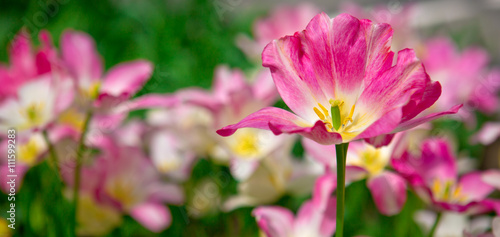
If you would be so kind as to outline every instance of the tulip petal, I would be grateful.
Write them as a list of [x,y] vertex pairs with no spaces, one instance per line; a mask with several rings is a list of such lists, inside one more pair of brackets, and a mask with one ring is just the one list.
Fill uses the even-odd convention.
[[393,138],[394,138],[395,134],[383,134],[385,135],[380,135],[375,137],[365,138],[364,141],[372,145],[377,148],[378,148],[389,145]]
[[272,107],[268,107],[260,110],[248,116],[236,124],[230,125],[218,130],[217,133],[222,136],[231,136],[237,129],[247,127],[272,130],[275,135],[283,133],[298,133],[319,143],[324,144],[337,144],[342,142],[342,138],[340,134],[327,131],[323,122],[318,121],[313,125],[309,124],[301,118],[289,112],[282,109]]
[[100,89],[100,94],[108,94],[114,96],[119,96],[124,94],[129,97],[135,94],[151,76],[153,68],[152,64],[150,62],[143,60],[132,61],[134,62],[123,63],[118,65],[114,67],[109,71],[105,77],[102,85]]
[[145,227],[151,231],[156,233],[160,232],[165,229],[171,224],[172,218],[171,214],[167,207],[163,205],[154,203],[145,203],[134,207],[131,211],[130,214],[132,217]]
[[291,230],[292,230],[294,218],[293,213],[286,209],[281,207],[267,206],[259,207],[253,210],[252,214],[256,217],[259,228],[269,237],[288,237]]
[[481,201],[487,197],[490,193],[494,191],[495,188],[483,180],[482,172],[473,172],[466,174],[460,178],[460,180],[458,184],[461,188],[462,193],[463,193],[467,196],[469,200],[474,201]]
[[231,70],[226,66],[220,66],[215,69],[214,78],[213,89],[215,98],[219,99],[219,100],[224,102],[228,100],[227,96],[232,92],[238,91],[245,87],[247,87],[247,83],[245,82],[245,78],[243,74],[240,70],[235,69]]
[[[333,92],[333,85],[331,80],[332,76],[327,76],[323,82],[331,84],[327,88],[323,88],[316,76],[313,66],[322,63],[316,67],[325,67],[329,68],[328,64],[332,61],[330,51],[322,55],[326,58],[318,62],[311,56],[315,50],[307,47],[307,43],[301,34],[297,33],[293,36],[287,36],[273,41],[267,45],[262,54],[263,66],[270,68],[273,79],[277,89],[282,98],[289,108],[297,114],[308,121],[314,121],[318,118],[313,109],[320,103],[324,105],[328,104],[328,100],[323,91],[328,91],[331,95]],[[317,15],[312,19],[307,28],[313,30],[308,37],[322,39],[316,43],[318,48],[322,47],[326,47],[330,44],[327,36],[330,26],[330,19],[326,14],[322,13]],[[324,69],[316,69],[325,73],[330,73],[333,71]],[[318,52],[326,52],[324,49]]]
[[323,145],[316,142],[310,139],[304,139],[306,138],[302,139],[302,144],[307,154],[311,156],[311,158],[312,158],[320,163],[329,167],[332,168],[336,167],[336,163],[335,154],[336,154],[335,147],[334,145]]
[[70,71],[77,79],[80,85],[89,83],[90,81],[99,80],[101,79],[103,66],[99,55],[96,49],[94,40],[88,35],[86,33],[68,30],[63,33],[61,40],[61,48],[63,60],[68,67]]
[[298,212],[294,227],[296,232],[301,233],[306,232],[314,235],[325,236],[330,236],[335,232],[336,210],[336,199],[331,196],[336,187],[336,176],[331,173],[327,173],[319,178],[316,182],[314,188],[312,200],[304,203]]
[[[403,112],[401,108],[407,104],[414,93],[422,90],[430,80],[421,63],[416,57],[414,51],[406,48],[398,53],[398,60],[396,65],[389,69],[380,73],[376,79],[369,81],[359,98],[356,107],[359,118],[354,118],[354,123],[357,124],[357,129],[362,129],[367,127],[376,121],[380,122],[373,126],[357,138],[366,138],[380,134],[380,132],[388,133],[394,129],[404,116]],[[387,121],[388,124],[380,123]],[[369,130],[376,129],[373,131]]]
[[406,183],[402,177],[394,173],[386,171],[377,176],[370,178],[367,185],[373,197],[375,203],[379,211],[383,214],[389,216],[397,214],[400,212],[405,203],[407,198],[406,189]]
[[494,187],[499,190],[500,190],[500,171],[496,170],[489,170],[482,173],[482,182],[485,182],[490,185]]
[[453,114],[457,113],[458,111],[463,105],[456,105],[447,111],[430,114],[423,117],[418,118],[409,120],[398,125],[398,127],[393,130],[392,133],[395,133],[410,129],[422,124],[436,119],[446,115]]
[[473,142],[479,142],[484,145],[488,145],[492,143],[499,137],[500,137],[500,123],[494,122],[486,122],[480,130],[472,139]]

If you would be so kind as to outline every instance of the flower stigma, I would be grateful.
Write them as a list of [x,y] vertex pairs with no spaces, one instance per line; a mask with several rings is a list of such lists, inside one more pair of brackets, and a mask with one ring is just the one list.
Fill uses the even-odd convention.
[[321,121],[324,122],[326,127],[329,132],[335,132],[333,131],[339,132],[343,131],[348,124],[353,122],[352,118],[355,110],[355,105],[353,105],[350,111],[348,116],[343,119],[341,114],[344,104],[344,100],[336,100],[330,99],[329,102],[331,106],[330,113],[324,106],[318,103],[319,110],[317,107],[312,108]]

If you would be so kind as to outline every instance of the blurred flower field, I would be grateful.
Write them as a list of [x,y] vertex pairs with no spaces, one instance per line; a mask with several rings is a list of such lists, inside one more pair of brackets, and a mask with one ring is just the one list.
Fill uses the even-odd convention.
[[498,21],[499,1],[479,1],[476,5],[461,1],[379,1],[369,4],[348,1],[272,2],[230,0],[156,1],[111,0],[107,1],[35,0],[3,2],[0,11],[0,172],[0,236],[265,236],[269,237],[344,236],[500,236],[500,49]]

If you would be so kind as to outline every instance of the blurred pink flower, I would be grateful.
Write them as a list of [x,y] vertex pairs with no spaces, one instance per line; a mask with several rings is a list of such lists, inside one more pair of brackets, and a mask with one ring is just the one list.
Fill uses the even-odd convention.
[[35,80],[44,74],[61,73],[59,69],[61,62],[53,45],[50,34],[46,31],[42,30],[39,35],[39,39],[42,45],[33,52],[32,43],[29,35],[27,35],[20,33],[15,36],[9,48],[10,65],[0,65],[0,81],[2,85],[0,89],[0,101],[3,101],[7,97],[15,97],[20,86],[29,81]]
[[[256,74],[252,81],[247,81],[242,71],[236,69],[232,70],[225,66],[216,67],[212,91],[208,91],[197,88],[190,88],[179,91],[176,94],[184,103],[204,108],[210,112],[212,120],[211,129],[218,128],[225,124],[237,122],[254,111],[271,105],[276,102],[278,94],[268,71],[261,71]],[[260,161],[276,150],[282,148],[284,143],[292,138],[284,136],[276,140],[270,131],[251,128],[247,128],[240,131],[230,138],[226,138],[218,136],[214,133],[210,133],[210,139],[216,142],[211,150],[210,156],[220,162],[224,163],[228,163],[232,174],[237,180],[246,180],[256,170]]]
[[[385,215],[394,215],[400,212],[406,201],[406,181],[398,174],[385,169],[390,160],[393,146],[385,146],[380,148],[376,148],[371,145],[361,141],[356,141],[349,144],[349,150],[346,160],[346,182],[348,183],[368,178],[367,185],[371,193],[378,210]],[[336,167],[336,163],[331,154],[335,154],[335,146],[331,145],[321,145],[309,139],[303,139],[302,143],[307,154],[318,161],[323,164],[329,169]]]
[[138,60],[119,64],[110,69],[104,76],[103,73],[103,65],[99,54],[96,49],[94,40],[88,35],[82,32],[68,30],[63,33],[61,40],[61,49],[64,62],[76,83],[76,87],[81,97],[85,99],[94,101],[94,106],[107,108],[112,107],[128,99],[136,93],[151,76],[153,67],[150,62],[143,60]]
[[470,140],[474,143],[480,143],[484,145],[489,145],[496,141],[500,136],[500,123],[498,122],[486,122],[482,127]]
[[259,59],[262,52],[266,45],[275,39],[287,35],[292,35],[296,32],[305,28],[309,22],[316,14],[320,13],[319,9],[309,3],[303,3],[294,7],[288,6],[279,6],[270,13],[268,17],[264,18],[258,19],[253,26],[253,40],[245,35],[239,35],[237,39],[237,44],[248,57],[252,59]]
[[31,43],[29,36],[20,34],[15,37],[10,48],[9,54],[11,62],[11,66],[0,66],[0,81],[2,85],[0,89],[0,130],[5,131],[10,128],[16,128],[18,132],[43,130],[48,125],[56,119],[58,115],[70,105],[73,99],[72,82],[61,67],[61,63],[52,44],[50,36],[46,31],[42,31],[39,36],[42,46],[33,53]]
[[492,113],[498,110],[499,103],[499,98],[496,96],[500,89],[500,70],[488,70],[489,57],[486,51],[477,47],[469,47],[459,53],[454,44],[448,38],[435,38],[427,42],[421,57],[427,71],[433,80],[439,81],[443,87],[441,97],[431,109],[437,111],[462,102],[466,105],[458,114],[465,121],[470,123],[475,121],[474,110],[478,110],[485,113]]
[[[276,135],[284,133],[299,134],[323,144],[337,144],[399,132],[448,114],[456,113],[462,105],[455,106],[448,111],[415,118],[423,111],[432,105],[438,98],[441,92],[441,85],[437,82],[432,82],[412,50],[406,49],[399,52],[397,62],[393,66],[393,53],[390,49],[392,30],[388,24],[374,24],[368,20],[360,20],[344,13],[331,20],[324,12],[313,18],[304,31],[275,40],[266,47],[263,53],[263,65],[270,68],[276,86],[283,100],[294,113],[281,109],[271,107],[262,109],[248,116],[236,124],[227,126],[217,131],[218,135],[229,136],[241,128],[255,128],[271,130]],[[334,119],[330,115],[334,106],[339,114]],[[337,129],[334,124],[339,124]]]
[[[156,170],[151,161],[142,152],[139,148],[114,144],[114,140],[110,139],[100,146],[101,152],[95,159],[92,166],[82,168],[82,174],[81,193],[93,194],[98,202],[104,205],[113,207],[123,213],[127,213],[148,229],[154,232],[160,232],[169,226],[172,220],[170,212],[164,203],[179,205],[184,201],[184,195],[182,189],[177,185],[163,182],[160,175]],[[66,182],[71,186],[73,182],[72,166],[67,166],[67,170],[63,173]]]
[[256,217],[257,223],[261,230],[269,237],[311,236],[325,237],[334,235],[336,222],[335,216],[336,208],[336,199],[331,196],[336,187],[336,177],[330,173],[324,175],[317,180],[313,191],[312,199],[305,202],[298,211],[296,218],[290,210],[277,206],[265,206],[254,209],[253,214]]
[[419,196],[439,211],[450,211],[462,213],[473,214],[483,213],[494,209],[487,197],[490,193],[494,191],[494,187],[483,180],[482,176],[484,172],[476,171],[468,173],[459,178],[457,171],[457,166],[455,157],[451,150],[449,142],[444,139],[431,139],[423,140],[420,147],[420,152],[416,153],[408,150],[401,153],[401,155],[392,159],[392,166],[398,173],[405,177]]

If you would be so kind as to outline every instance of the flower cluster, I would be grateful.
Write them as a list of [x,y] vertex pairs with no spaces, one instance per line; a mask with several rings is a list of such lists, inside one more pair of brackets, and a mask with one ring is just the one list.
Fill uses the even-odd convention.
[[[135,96],[153,75],[153,63],[142,59],[118,64],[104,72],[104,64],[94,40],[88,34],[73,30],[64,31],[56,48],[47,30],[39,33],[40,46],[35,48],[28,35],[20,32],[9,45],[9,65],[0,65],[0,150],[6,154],[8,128],[18,131],[16,174],[20,180],[35,167],[48,163],[64,187],[57,195],[74,203],[74,231],[81,236],[106,235],[124,223],[128,216],[151,232],[165,232],[176,220],[197,219],[248,208],[262,234],[269,237],[332,236],[336,230],[343,231],[336,210],[344,210],[343,185],[344,178],[348,190],[361,187],[373,201],[374,210],[385,216],[396,216],[408,208],[410,198],[420,206],[410,208],[426,210],[437,221],[428,223],[415,215],[415,222],[422,222],[423,232],[446,233],[446,215],[460,215],[467,224],[459,228],[459,234],[471,235],[500,232],[500,200],[494,196],[500,191],[500,151],[494,146],[494,165],[479,163],[479,155],[463,149],[463,142],[491,144],[500,138],[499,109],[500,71],[489,65],[490,59],[486,50],[476,47],[459,50],[447,37],[420,39],[409,24],[411,8],[406,8],[393,18],[373,17],[355,5],[345,6],[345,11],[364,19],[344,13],[332,18],[310,5],[280,8],[255,23],[252,37],[238,35],[236,43],[256,67],[248,71],[223,65],[216,66],[211,89],[190,86],[168,94],[147,93]],[[489,217],[485,228],[478,230],[469,227],[470,218]],[[6,159],[1,159],[0,166],[3,175],[11,168]],[[0,187],[6,194],[10,188],[2,175]],[[338,164],[335,154],[344,154],[345,164]],[[301,201],[290,205],[289,197]],[[396,46],[391,46],[394,33]]]

